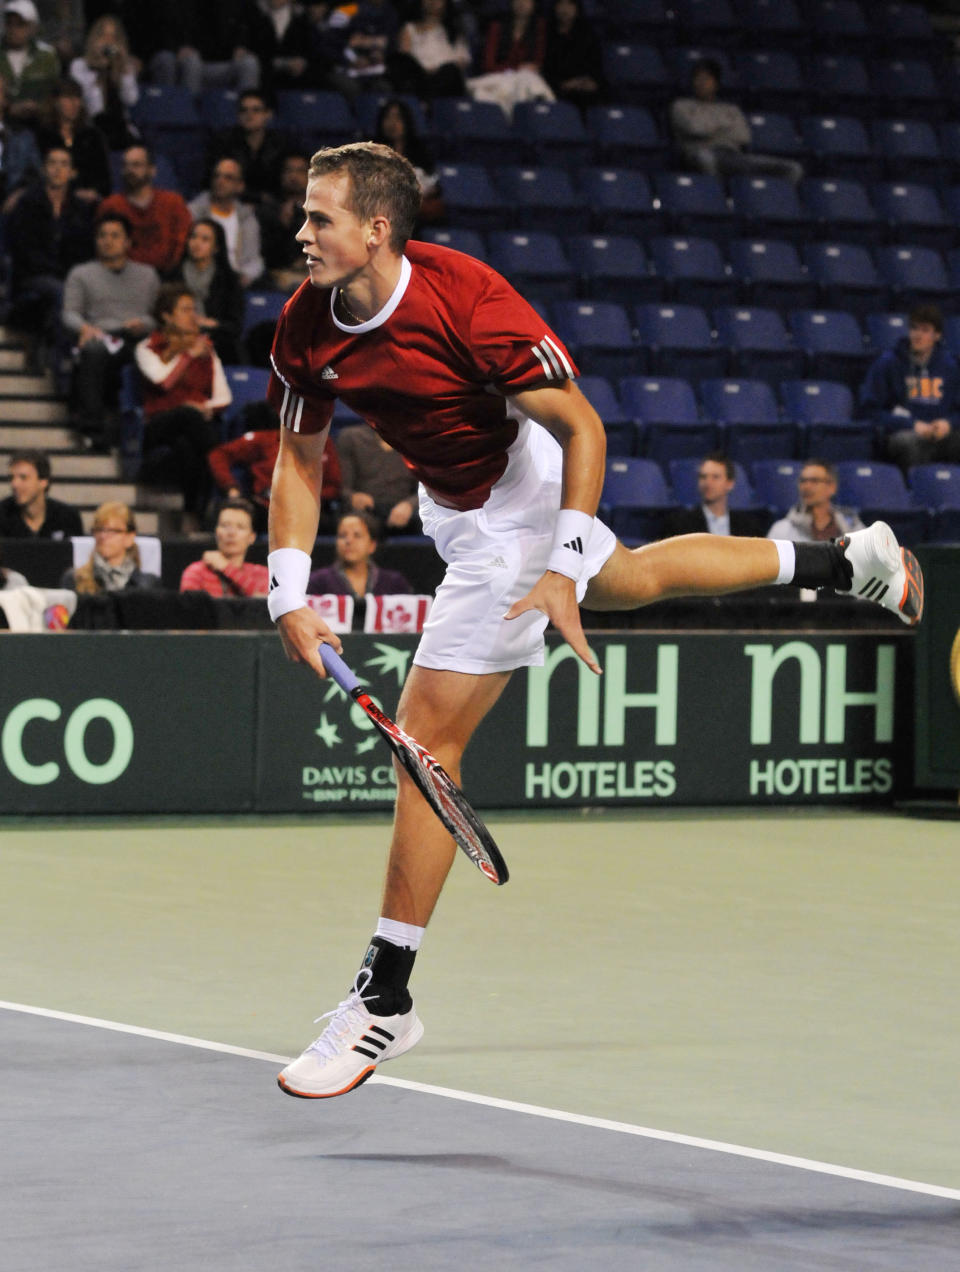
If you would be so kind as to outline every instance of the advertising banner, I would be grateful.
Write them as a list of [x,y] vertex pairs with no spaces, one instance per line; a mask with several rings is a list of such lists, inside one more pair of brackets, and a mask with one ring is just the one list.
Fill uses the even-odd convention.
[[918,630],[916,643],[917,685],[915,712],[916,748],[914,781],[917,787],[948,791],[955,797],[960,790],[960,547],[920,547],[918,553],[924,572],[928,599],[927,612]]
[[73,633],[60,636],[3,634],[0,641],[0,809],[3,813],[71,813],[244,811],[252,807],[254,736],[253,696],[257,654],[257,637],[203,634],[178,635]]
[[[910,635],[892,632],[888,635],[748,633],[602,635],[591,640],[604,674],[594,677],[563,642],[551,638],[544,667],[517,673],[470,746],[464,769],[464,788],[478,807],[677,804],[890,803],[907,777],[911,754]],[[395,785],[388,755],[368,719],[336,686],[313,686],[302,670],[285,663],[278,647],[264,643],[261,659],[256,806],[265,810],[390,808]],[[347,654],[355,672],[388,714],[393,714],[416,645],[415,637],[350,637]]]

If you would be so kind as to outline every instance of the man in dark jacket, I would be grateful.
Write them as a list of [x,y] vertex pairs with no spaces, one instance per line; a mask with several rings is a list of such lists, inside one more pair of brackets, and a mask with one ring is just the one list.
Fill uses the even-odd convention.
[[941,311],[935,304],[917,305],[909,315],[909,334],[877,359],[869,369],[860,393],[860,412],[891,432],[885,444],[889,457],[905,471],[917,464],[931,462],[960,463],[960,365],[955,357],[942,347],[943,323]]
[[61,539],[81,535],[83,531],[80,515],[77,508],[47,496],[51,478],[50,462],[46,454],[38,450],[22,450],[12,453],[9,462],[9,476],[12,494],[0,502],[0,538],[36,538]]
[[761,516],[753,511],[728,508],[728,498],[735,485],[735,470],[732,461],[723,454],[715,452],[708,455],[701,461],[698,472],[698,487],[700,505],[675,511],[667,517],[664,528],[664,537],[686,534],[707,532],[713,534],[743,536],[762,536],[766,529]]

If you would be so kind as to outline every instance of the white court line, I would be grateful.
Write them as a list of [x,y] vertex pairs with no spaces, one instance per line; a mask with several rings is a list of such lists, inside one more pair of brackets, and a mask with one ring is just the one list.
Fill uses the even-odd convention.
[[[406,1090],[597,1129],[611,1131],[805,1170],[851,1180],[947,1199],[960,1200],[960,1190],[851,1168],[809,1159],[569,1112],[375,1074],[369,1081]],[[291,1057],[86,1016],[0,1000],[0,1009],[49,1018],[231,1055],[286,1064]]]

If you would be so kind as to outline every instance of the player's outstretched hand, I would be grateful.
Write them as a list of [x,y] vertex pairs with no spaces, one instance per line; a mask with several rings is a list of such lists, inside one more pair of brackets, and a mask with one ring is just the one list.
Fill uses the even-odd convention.
[[318,615],[309,606],[287,612],[276,622],[285,652],[290,661],[307,664],[320,678],[326,678],[327,674],[319,655],[318,648],[321,643],[329,643],[337,653],[342,653],[342,644],[338,637]]
[[592,655],[582,629],[574,581],[561,574],[548,570],[537,582],[527,595],[513,604],[504,616],[505,620],[511,620],[532,609],[536,609],[547,615],[550,621],[585,664],[596,674],[601,674],[601,670]]

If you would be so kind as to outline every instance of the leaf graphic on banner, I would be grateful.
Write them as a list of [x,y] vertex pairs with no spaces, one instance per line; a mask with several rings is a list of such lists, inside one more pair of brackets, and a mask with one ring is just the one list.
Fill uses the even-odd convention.
[[399,648],[375,642],[375,647],[380,653],[380,657],[371,658],[366,661],[365,666],[372,667],[378,670],[385,676],[396,671],[398,684],[402,685],[405,678],[408,664],[412,654],[412,650]]
[[374,735],[356,744],[355,751],[355,755],[361,755],[374,748],[377,743],[377,735]]
[[321,718],[321,724],[314,731],[317,736],[323,741],[328,748],[340,744],[341,740],[336,723],[328,720],[325,712]]

